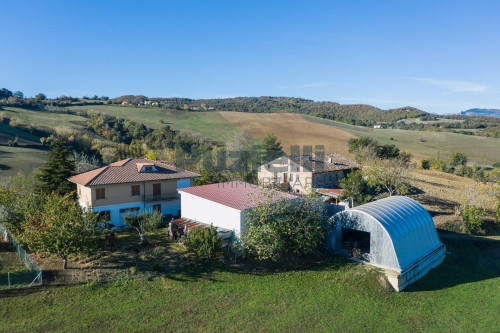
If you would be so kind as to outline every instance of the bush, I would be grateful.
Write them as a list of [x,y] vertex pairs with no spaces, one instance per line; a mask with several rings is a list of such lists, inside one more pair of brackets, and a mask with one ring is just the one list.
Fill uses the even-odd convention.
[[484,232],[481,227],[484,222],[484,218],[487,213],[481,208],[471,204],[463,204],[460,210],[460,216],[463,220],[466,231],[473,233],[477,233],[482,234]]
[[429,170],[431,168],[432,162],[432,158],[425,158],[421,160],[421,165],[422,169]]
[[285,254],[296,254],[301,255],[311,253],[322,246],[328,229],[327,217],[322,199],[318,196],[310,195],[300,199],[284,201],[273,200],[273,191],[269,191],[269,198],[264,198],[259,206],[248,213],[247,222],[248,229],[243,235],[241,243],[244,251],[260,260],[270,259],[276,260]]
[[443,224],[439,227],[444,230],[457,233],[464,233],[466,230],[464,224],[464,222],[459,218],[454,218],[449,220],[448,220]]
[[185,240],[184,244],[189,252],[194,254],[199,257],[209,258],[213,258],[222,251],[222,239],[219,235],[215,227],[211,226],[208,228],[198,228],[190,230]]

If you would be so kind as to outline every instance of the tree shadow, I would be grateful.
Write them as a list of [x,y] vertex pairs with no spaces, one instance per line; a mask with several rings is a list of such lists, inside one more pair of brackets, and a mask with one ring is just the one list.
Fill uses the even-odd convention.
[[419,280],[404,290],[410,292],[441,290],[463,284],[477,282],[496,278],[500,278],[500,241],[481,238],[474,238],[464,235],[448,232],[440,234],[441,241],[447,246],[447,253],[443,262]]

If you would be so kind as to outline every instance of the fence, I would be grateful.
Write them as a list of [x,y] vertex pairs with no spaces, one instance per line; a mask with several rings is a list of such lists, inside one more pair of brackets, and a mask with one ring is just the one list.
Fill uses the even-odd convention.
[[0,289],[6,289],[30,287],[36,284],[40,285],[43,283],[42,276],[42,271],[40,268],[27,253],[25,249],[17,242],[16,238],[12,235],[4,224],[0,223],[0,236],[16,251],[19,258],[24,264],[26,268],[18,270],[14,272],[8,272],[4,273],[1,266],[1,261],[0,264]]

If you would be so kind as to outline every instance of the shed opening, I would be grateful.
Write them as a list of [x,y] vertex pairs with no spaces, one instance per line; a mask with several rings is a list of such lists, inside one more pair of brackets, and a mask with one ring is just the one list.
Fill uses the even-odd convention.
[[364,257],[363,254],[370,254],[370,232],[368,232],[346,228],[342,228],[342,233],[341,248],[348,251],[349,255],[356,258],[361,259]]

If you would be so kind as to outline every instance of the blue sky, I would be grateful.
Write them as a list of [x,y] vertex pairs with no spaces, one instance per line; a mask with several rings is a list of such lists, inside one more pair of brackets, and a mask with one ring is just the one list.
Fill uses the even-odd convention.
[[1,45],[0,58],[0,87],[23,91],[28,97],[42,91],[50,97],[64,95],[82,96],[103,95],[114,97],[125,94],[143,94],[150,97],[216,98],[242,96],[290,96],[333,101],[345,104],[364,103],[386,108],[410,105],[435,113],[452,113],[474,107],[500,108],[500,1],[233,1],[69,1],[65,0],[37,1],[2,1],[0,16]]

